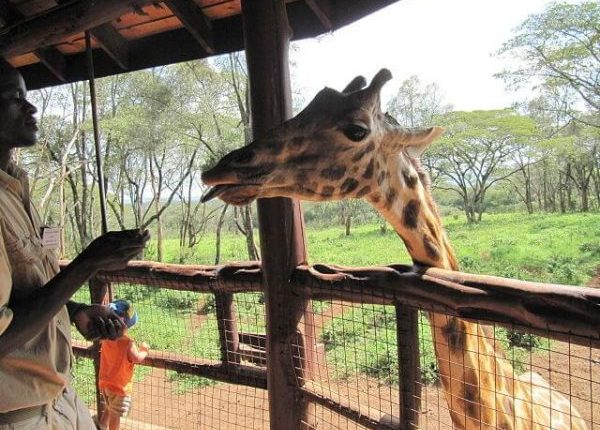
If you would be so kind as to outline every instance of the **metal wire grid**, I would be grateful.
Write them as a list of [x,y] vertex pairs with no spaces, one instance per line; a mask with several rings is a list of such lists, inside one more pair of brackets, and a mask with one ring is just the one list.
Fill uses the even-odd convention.
[[[307,336],[305,344],[314,346],[312,353],[304,352],[297,362],[312,370],[311,378],[300,383],[307,391],[318,387],[323,395],[331,400],[330,407],[312,403],[309,409],[310,421],[320,429],[354,429],[373,428],[356,422],[333,405],[337,403],[392,425],[400,414],[400,398],[399,377],[404,368],[398,361],[395,306],[356,304],[333,300],[312,301],[313,319],[302,327]],[[132,413],[122,428],[141,429],[151,428],[212,429],[269,429],[267,391],[258,388],[224,383],[209,379],[168,370],[139,366],[136,371]],[[148,341],[157,356],[172,358],[190,357],[208,362],[218,361],[221,356],[217,303],[213,294],[159,289],[140,285],[113,284],[114,296],[130,299],[140,316],[140,321],[130,334],[138,341]],[[600,351],[581,338],[575,343],[556,341],[500,327],[488,332],[486,341],[495,347],[494,357],[504,356],[500,361],[511,365],[515,376],[535,372],[544,378],[555,391],[566,397],[581,415],[590,430],[600,429]],[[439,371],[432,340],[431,325],[426,313],[419,311],[420,382],[421,394],[414,404],[420,404],[418,412],[421,428],[435,429],[453,428],[446,396],[439,380]],[[262,293],[239,293],[234,295],[233,326],[236,330],[224,330],[228,342],[243,339],[242,347],[227,354],[228,362],[264,367],[264,307]],[[91,359],[78,359],[75,366],[75,385],[80,395],[93,407],[95,396],[94,374]],[[491,359],[492,354],[466,348],[465,354],[477,354],[481,362]],[[512,415],[516,421],[525,417],[515,410]],[[555,396],[547,410],[554,409]]]
[[[399,428],[397,419],[400,413],[400,401],[399,372],[403,371],[402,362],[398,364],[395,311],[393,306],[354,304],[336,301],[313,302],[314,326],[305,331],[314,333],[317,350],[312,366],[314,379],[328,398],[337,400],[345,407],[350,405],[362,414],[369,414],[381,423],[392,423],[389,428]],[[540,425],[536,428],[576,428],[577,412],[581,415],[587,429],[600,429],[600,352],[589,340],[572,338],[570,343],[528,334],[513,328],[496,327],[487,323],[488,331],[479,332],[473,337],[479,340],[483,337],[493,348],[485,354],[479,346],[466,347],[464,353],[474,355],[480,364],[476,370],[464,363],[465,373],[477,370],[479,378],[492,377],[494,367],[485,365],[494,362],[509,366],[512,372],[506,379],[520,379],[533,385],[538,394],[534,400],[536,411],[551,414],[550,426]],[[440,380],[439,366],[436,359],[431,323],[426,313],[420,311],[418,324],[420,357],[419,367],[421,395],[413,404],[420,405],[418,412],[421,429],[454,429],[445,392]],[[325,408],[314,407],[313,414],[319,429],[345,429],[366,428]],[[531,412],[521,407],[517,401],[504,409],[514,428],[532,428]],[[495,395],[505,405],[500,394],[482,384],[477,396]],[[504,428],[504,422],[485,423],[483,417],[480,425],[490,428]],[[565,398],[573,409],[565,411],[559,404]],[[532,372],[539,375],[552,387],[551,391]],[[467,405],[473,400],[462,397],[456,400],[465,400]],[[561,427],[559,423],[564,418],[567,424]],[[543,396],[549,398],[544,404]],[[482,328],[485,323],[476,323]]]
[[[131,413],[122,422],[121,428],[134,430],[157,429],[268,429],[268,403],[266,390],[240,385],[224,383],[209,378],[173,370],[137,365],[135,369]],[[218,365],[221,361],[221,348],[217,315],[218,304],[214,295],[187,291],[178,291],[125,283],[112,283],[113,298],[124,298],[130,301],[138,314],[138,322],[128,333],[137,342],[145,341],[149,344],[154,357],[170,360]],[[264,307],[261,294],[253,293],[235,294],[235,327],[246,332],[264,334]],[[95,409],[96,390],[93,363],[91,359],[77,358],[74,368],[74,386],[91,409]],[[235,357],[239,350],[227,355],[231,362],[254,366],[245,355],[239,359]],[[228,341],[239,335],[225,330]]]

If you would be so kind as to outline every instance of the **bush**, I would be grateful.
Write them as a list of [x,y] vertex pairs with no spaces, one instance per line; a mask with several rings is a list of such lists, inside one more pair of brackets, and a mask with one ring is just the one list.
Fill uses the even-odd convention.
[[578,269],[577,264],[574,258],[563,256],[553,256],[547,263],[547,271],[552,274],[552,282],[567,284],[575,284],[579,280],[577,275]]
[[429,361],[426,365],[422,366],[421,370],[421,374],[422,382],[426,384],[435,385],[439,385],[440,381],[440,374],[439,369],[435,361]]
[[397,385],[399,382],[397,355],[385,350],[378,354],[369,354],[366,362],[359,365],[359,369],[364,373],[368,375],[376,378],[386,384],[391,385]]
[[511,348],[518,347],[523,348],[529,351],[541,345],[541,339],[537,336],[519,331],[507,330],[506,337]]
[[580,245],[579,248],[580,251],[585,253],[589,253],[591,256],[598,257],[600,256],[600,243],[591,242],[587,242]]
[[153,300],[156,305],[166,309],[189,310],[193,309],[197,302],[199,297],[198,294],[190,292],[170,291],[161,291],[161,293],[156,295]]

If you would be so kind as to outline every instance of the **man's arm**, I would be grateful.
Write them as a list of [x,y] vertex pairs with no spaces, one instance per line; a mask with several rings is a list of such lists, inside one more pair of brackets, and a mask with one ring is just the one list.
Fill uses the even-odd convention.
[[73,322],[76,314],[80,311],[88,307],[87,306],[86,304],[76,302],[72,300],[69,300],[66,304],[67,309],[69,316],[71,322]]
[[51,320],[69,300],[74,293],[91,277],[100,270],[117,270],[125,267],[128,261],[140,253],[149,237],[148,232],[141,232],[137,229],[118,232],[110,232],[96,239],[76,258],[33,295],[20,300],[13,300],[8,305],[12,313],[12,321],[0,336],[0,359],[8,354],[43,330]]

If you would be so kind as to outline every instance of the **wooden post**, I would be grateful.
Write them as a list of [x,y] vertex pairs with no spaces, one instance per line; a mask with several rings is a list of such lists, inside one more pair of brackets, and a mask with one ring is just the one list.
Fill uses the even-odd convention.
[[[308,402],[295,388],[312,375],[314,337],[304,338],[301,327],[313,328],[310,302],[293,294],[290,285],[290,276],[297,265],[306,261],[304,227],[300,203],[286,198],[259,199],[257,204],[261,246],[261,256],[265,290],[267,334],[266,348],[267,354],[267,381],[269,393],[270,428],[274,430],[295,430],[308,423]],[[241,0],[247,63],[250,84],[252,129],[255,139],[292,116],[292,110],[288,55],[290,35],[284,0]],[[293,358],[299,354],[303,354],[297,359]]]
[[216,293],[215,298],[216,314],[219,334],[221,353],[221,358],[224,368],[231,364],[239,364],[241,360],[239,352],[239,337],[237,325],[236,309],[233,294],[229,293]]
[[404,305],[396,305],[397,337],[399,376],[400,402],[400,428],[408,430],[419,428],[419,422],[421,407],[422,388],[419,361],[420,357],[419,348],[418,323],[418,310]]

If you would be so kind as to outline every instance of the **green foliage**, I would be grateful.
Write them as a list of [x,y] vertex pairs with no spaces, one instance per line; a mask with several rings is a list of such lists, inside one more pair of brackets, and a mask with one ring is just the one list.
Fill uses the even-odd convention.
[[499,54],[507,54],[520,61],[512,62],[515,66],[499,74],[511,87],[519,87],[526,83],[539,87],[540,82],[549,88],[560,88],[570,93],[575,99],[565,98],[560,110],[563,114],[581,116],[574,111],[576,104],[581,103],[590,111],[596,113],[596,118],[586,118],[598,123],[597,111],[600,104],[600,89],[597,83],[597,72],[600,66],[600,60],[597,54],[597,48],[600,35],[597,24],[600,20],[600,4],[594,0],[588,0],[575,3],[562,1],[550,3],[542,13],[530,15],[517,29],[514,36],[500,47]]
[[556,255],[551,257],[547,264],[548,272],[552,274],[557,283],[570,284],[577,282],[577,263],[574,258],[570,257]]
[[541,345],[542,342],[540,337],[527,333],[521,331],[513,330],[506,330],[506,337],[509,343],[509,347],[512,348],[518,347],[519,348],[523,348],[530,351],[537,347]]
[[585,242],[587,243],[583,243],[579,246],[579,250],[583,253],[587,253],[594,257],[600,257],[600,242]]

